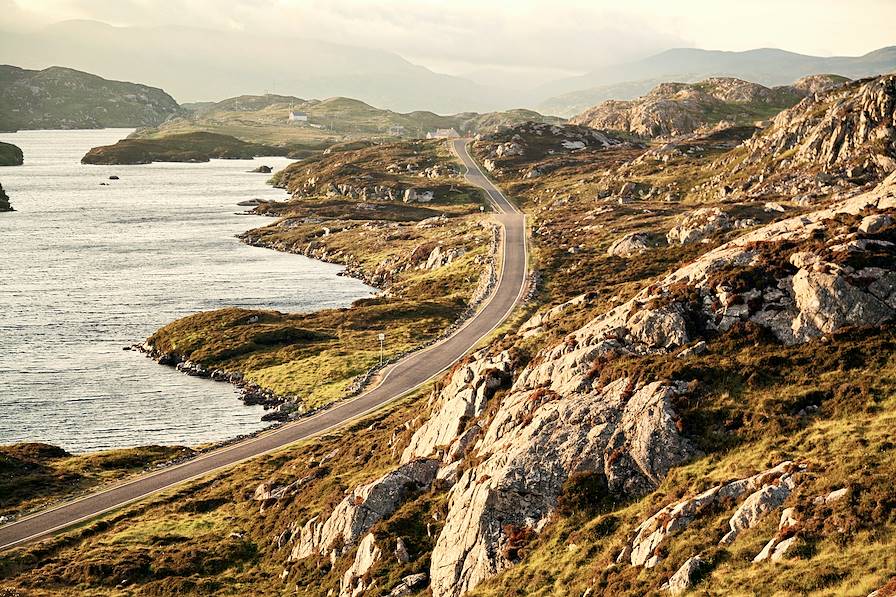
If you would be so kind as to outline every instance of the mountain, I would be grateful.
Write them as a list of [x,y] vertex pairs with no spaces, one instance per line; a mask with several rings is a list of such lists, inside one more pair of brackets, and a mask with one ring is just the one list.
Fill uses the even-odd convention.
[[305,97],[349,96],[393,109],[406,111],[424,108],[438,112],[495,109],[505,103],[494,91],[461,78],[439,74],[409,62],[394,53],[319,40],[266,36],[182,27],[149,28],[137,27],[115,27],[95,21],[64,21],[30,33],[3,33],[0,37],[0,53],[6,61],[30,67],[42,68],[52,64],[63,64],[111,77],[141,80],[165,88],[181,101],[198,101],[237,96],[248,91],[277,91]]
[[66,68],[52,67],[39,71],[27,70],[13,66],[1,65],[0,73],[0,130],[13,131],[21,129],[66,129],[153,126],[180,112],[177,102],[161,89],[133,83],[107,80],[92,74]]
[[724,123],[737,126],[751,126],[757,121],[768,119],[799,102],[803,97],[832,88],[847,81],[844,77],[815,75],[801,79],[792,85],[772,88],[734,78],[714,78],[695,83],[662,83],[642,97],[631,101],[608,100],[571,119],[572,123],[599,129],[625,132],[641,138],[667,138],[691,133],[701,128],[708,128]]
[[606,99],[631,99],[640,95],[660,82],[693,82],[713,77],[735,77],[768,86],[784,85],[805,76],[820,73],[833,73],[853,79],[896,71],[896,46],[891,46],[857,57],[821,57],[804,55],[777,49],[759,49],[741,52],[732,52],[682,48],[669,50],[642,60],[607,67],[576,77],[559,80],[540,87],[538,93],[545,98],[536,108],[548,113],[570,116]]

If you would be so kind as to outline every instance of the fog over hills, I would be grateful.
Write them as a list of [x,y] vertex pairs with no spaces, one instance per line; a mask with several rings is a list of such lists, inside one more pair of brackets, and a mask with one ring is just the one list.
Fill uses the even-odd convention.
[[107,78],[135,81],[163,88],[181,102],[215,100],[251,92],[279,92],[308,97],[344,96],[357,98],[374,105],[405,111],[427,109],[439,112],[483,111],[505,106],[507,102],[499,93],[462,78],[439,74],[411,63],[395,53],[307,39],[265,36],[179,27],[152,28],[116,27],[94,21],[65,21],[28,33],[3,33],[0,37],[0,54],[5,62],[27,68],[42,68],[59,65],[94,73]]

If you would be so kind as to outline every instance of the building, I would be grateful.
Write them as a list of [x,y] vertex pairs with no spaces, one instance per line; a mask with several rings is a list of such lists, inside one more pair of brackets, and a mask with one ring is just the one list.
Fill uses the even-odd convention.
[[404,136],[406,134],[406,130],[404,126],[398,125],[389,126],[388,133],[389,136],[400,137]]
[[308,116],[306,113],[299,111],[290,111],[288,121],[292,123],[295,122],[308,122]]
[[427,139],[450,139],[459,138],[460,134],[453,127],[446,129],[437,129],[436,131],[427,133]]

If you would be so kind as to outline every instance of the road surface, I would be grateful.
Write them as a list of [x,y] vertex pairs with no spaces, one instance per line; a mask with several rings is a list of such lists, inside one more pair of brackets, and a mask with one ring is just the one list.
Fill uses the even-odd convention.
[[505,320],[523,295],[527,276],[527,249],[524,217],[488,179],[469,154],[464,140],[450,140],[451,148],[467,168],[467,179],[487,193],[497,212],[495,217],[503,227],[503,257],[496,287],[490,299],[454,334],[433,346],[410,355],[389,368],[377,386],[353,399],[342,402],[318,414],[280,427],[257,436],[208,453],[186,462],[144,475],[53,508],[30,515],[0,528],[0,550],[43,538],[74,525],[189,480],[197,478],[330,430],[358,418],[415,389],[451,366],[482,338],[487,335]]

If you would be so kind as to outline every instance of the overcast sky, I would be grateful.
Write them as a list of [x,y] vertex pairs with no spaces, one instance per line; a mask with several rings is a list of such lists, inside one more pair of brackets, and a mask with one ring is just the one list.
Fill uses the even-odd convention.
[[816,55],[859,55],[883,46],[896,44],[896,0],[228,0],[0,0],[0,29],[32,28],[66,19],[91,19],[122,26],[153,26],[180,25],[316,38],[396,52],[409,60],[441,72],[461,74],[491,67],[576,73],[610,63],[641,57],[672,46],[730,50],[772,47]]

